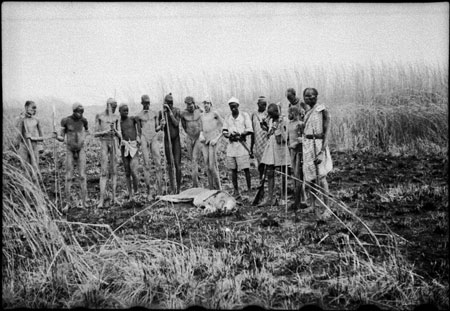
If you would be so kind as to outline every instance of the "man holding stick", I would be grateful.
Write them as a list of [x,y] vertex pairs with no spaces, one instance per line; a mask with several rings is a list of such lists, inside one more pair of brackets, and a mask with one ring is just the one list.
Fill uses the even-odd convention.
[[161,144],[159,134],[163,127],[163,124],[158,121],[157,115],[156,111],[150,110],[150,99],[148,95],[142,95],[141,102],[143,109],[136,117],[136,119],[138,126],[137,128],[142,146],[141,148],[144,162],[144,176],[147,187],[147,191],[148,199],[151,200],[151,196],[150,165],[151,167],[150,154],[153,159],[155,166],[157,195],[162,195],[162,180],[163,170],[161,166]]
[[258,107],[258,110],[252,114],[251,118],[253,127],[253,132],[251,136],[251,145],[250,149],[252,154],[256,157],[258,168],[260,180],[262,179],[264,171],[265,166],[261,161],[265,148],[267,144],[268,140],[267,132],[261,127],[261,123],[267,119],[268,115],[266,109],[267,105],[267,101],[264,96],[260,96],[257,103]]
[[39,162],[39,147],[38,143],[44,140],[41,129],[39,120],[35,117],[37,109],[35,102],[29,100],[24,104],[25,109],[24,113],[20,115],[16,122],[16,128],[18,129],[19,133],[16,138],[16,145],[18,145],[18,152],[19,156],[27,162],[32,165],[33,169],[37,172],[38,176],[40,176]]
[[82,207],[86,209],[86,202],[88,198],[87,188],[86,165],[86,154],[84,146],[85,141],[88,134],[88,123],[87,119],[83,117],[84,109],[80,103],[74,103],[72,107],[73,114],[61,120],[61,126],[59,134],[55,131],[54,136],[58,141],[62,142],[66,141],[66,159],[65,163],[66,169],[65,179],[66,205],[62,210],[66,212],[69,208],[69,201],[71,201],[71,188],[74,177],[74,171],[75,163],[78,167],[81,192],[81,199]]
[[[181,145],[179,127],[181,116],[180,109],[173,107],[173,100],[172,93],[165,96],[163,108],[163,112],[160,111],[159,118],[161,125],[164,129],[164,147],[166,158],[169,168],[169,180],[171,189],[171,193],[179,194],[181,183]],[[173,166],[175,166],[176,185],[175,187],[174,179]]]
[[231,112],[231,114],[225,119],[222,132],[224,136],[230,140],[226,150],[227,158],[227,166],[232,172],[232,180],[234,191],[234,196],[239,199],[241,197],[238,186],[237,171],[243,170],[245,173],[248,194],[251,190],[250,161],[250,151],[247,145],[246,138],[249,135],[253,132],[250,116],[245,112],[239,112],[239,100],[233,96],[228,102]]
[[[328,146],[330,119],[328,110],[323,104],[317,105],[318,91],[314,88],[306,88],[303,93],[305,103],[310,106],[310,110],[306,113],[305,118],[304,132],[305,138],[303,141],[303,169],[305,181],[314,183],[316,187],[320,187],[323,192],[323,203],[328,206],[328,195],[329,191],[326,176],[333,168],[331,156]],[[316,195],[318,198],[318,191],[310,190],[311,204],[311,209],[315,209]]]
[[195,104],[194,98],[188,95],[185,99],[186,108],[181,114],[181,121],[183,128],[187,134],[186,141],[189,156],[190,156],[192,164],[192,174],[193,186],[194,188],[198,187],[198,163],[200,158],[201,150],[202,145],[199,138],[202,127],[202,114],[199,108]]
[[99,208],[103,207],[108,176],[112,179],[112,204],[117,203],[116,198],[117,174],[117,142],[116,138],[121,139],[121,131],[120,127],[119,116],[115,115],[114,113],[117,107],[116,99],[110,98],[107,101],[107,107],[104,112],[96,115],[95,119],[96,127],[94,137],[100,137],[101,147],[101,166],[100,189],[100,198],[98,206]]
[[128,105],[124,103],[119,105],[119,112],[121,116],[120,125],[122,133],[121,150],[122,161],[124,166],[125,172],[128,191],[128,199],[131,199],[138,190],[138,182],[139,182],[137,170],[138,166],[138,157],[137,155],[138,149],[141,143],[141,139],[138,134],[138,123],[137,118],[128,116],[129,110]]

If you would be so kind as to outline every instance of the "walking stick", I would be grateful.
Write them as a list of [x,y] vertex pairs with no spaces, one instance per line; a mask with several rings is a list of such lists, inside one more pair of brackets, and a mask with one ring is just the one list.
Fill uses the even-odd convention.
[[[171,188],[176,183],[176,170],[174,173],[174,159],[172,149],[171,138],[169,128],[169,123],[168,125],[169,120],[168,117],[168,113],[164,112],[164,105],[166,104],[163,104],[163,111],[164,117],[166,121],[165,127],[166,131],[167,138],[169,149],[169,156],[170,160],[169,169],[170,171],[168,172],[169,176],[169,180],[170,178],[170,174],[171,172],[174,179],[175,177],[175,180],[171,180],[173,181],[173,184],[171,184]],[[175,193],[175,189],[171,189],[174,191]],[[167,159],[167,154],[166,157]]]
[[[288,178],[287,180],[288,170],[288,150],[289,152],[287,138],[287,133],[285,132],[285,153],[285,192],[285,214],[287,214],[288,205],[287,200]],[[283,131],[283,128],[282,129]],[[287,131],[287,128],[286,129]]]
[[319,183],[319,170],[318,165],[316,161],[317,157],[317,154],[315,140],[315,132],[313,128],[313,142],[314,158],[315,156],[314,162],[316,173],[316,183],[318,187],[320,186]]
[[[54,157],[55,183],[55,203],[57,206],[58,202],[58,185],[57,166],[57,141],[55,137],[53,152]],[[53,105],[53,111],[52,115],[53,123],[53,132],[56,133],[56,118],[55,105]]]
[[[115,131],[114,125],[115,127],[115,121],[113,120],[112,113],[113,115],[112,111],[111,104],[108,104],[108,112],[111,123],[110,124],[111,131],[110,138],[111,147],[110,160],[110,169],[113,170],[114,170],[114,166],[115,154],[115,133],[112,131]],[[114,205],[115,199],[115,189],[112,189],[112,201]],[[110,170],[110,174],[112,173]]]

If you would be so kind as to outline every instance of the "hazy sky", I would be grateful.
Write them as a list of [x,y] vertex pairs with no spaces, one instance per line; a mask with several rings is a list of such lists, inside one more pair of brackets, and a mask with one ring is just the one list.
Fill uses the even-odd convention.
[[130,87],[143,81],[152,81],[161,74],[183,72],[197,73],[206,70],[235,69],[245,67],[265,69],[332,63],[365,63],[369,61],[423,61],[447,65],[449,54],[449,4],[444,2],[431,4],[425,3],[334,4],[330,3],[114,3],[44,3],[2,2],[2,82],[4,99],[24,99],[45,96],[56,96],[68,101],[95,102],[109,97],[115,88]]

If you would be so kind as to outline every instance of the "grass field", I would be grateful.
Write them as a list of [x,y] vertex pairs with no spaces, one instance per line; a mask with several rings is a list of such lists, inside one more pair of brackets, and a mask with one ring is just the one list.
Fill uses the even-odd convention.
[[[228,114],[227,99],[233,95],[241,99],[241,110],[252,112],[258,96],[264,95],[274,102],[284,100],[285,88],[294,87],[299,94],[305,86],[317,87],[320,100],[329,108],[332,120],[331,150],[335,168],[328,178],[333,196],[329,207],[335,215],[327,220],[319,220],[312,214],[286,212],[284,206],[259,209],[244,201],[237,213],[230,215],[203,215],[191,205],[147,202],[141,197],[134,201],[101,209],[94,208],[99,195],[99,143],[91,136],[87,142],[89,211],[74,208],[64,217],[59,216],[60,201],[54,199],[63,192],[65,150],[62,144],[57,145],[56,174],[52,140],[45,141],[41,159],[42,182],[36,184],[23,162],[12,152],[8,151],[12,120],[23,108],[23,103],[3,103],[3,214],[2,306],[7,307],[67,307],[120,308],[139,306],[155,308],[183,308],[193,305],[226,309],[257,305],[267,308],[296,309],[307,304],[316,304],[327,309],[354,309],[363,304],[374,304],[382,308],[409,310],[418,304],[431,303],[442,309],[449,308],[448,221],[448,71],[424,64],[380,64],[367,67],[345,67],[299,68],[272,72],[255,70],[221,73],[203,73],[197,80],[186,77],[160,77],[159,84],[120,89],[121,98],[126,98],[132,115],[140,111],[139,96],[148,92],[156,108],[162,105],[160,99],[169,91],[175,95],[175,106],[183,109],[183,98],[191,94],[199,103],[206,93],[212,97],[215,108],[223,115]],[[35,99],[44,133],[49,134],[52,128],[51,111],[55,104],[58,119],[71,114],[71,104],[55,98]],[[219,152],[219,168],[224,189],[231,190],[231,181],[224,166],[224,150],[227,142],[222,141]],[[183,190],[191,187],[191,176],[186,151],[183,150]],[[92,133],[95,113],[103,111],[104,106],[86,104],[85,112]],[[125,195],[123,166],[119,170],[119,198]],[[252,168],[253,186],[258,186],[257,172]],[[200,183],[206,184],[205,170],[201,168]],[[140,191],[144,189],[143,175],[140,167]],[[79,192],[75,181],[74,194]],[[238,183],[245,184],[241,175]]]

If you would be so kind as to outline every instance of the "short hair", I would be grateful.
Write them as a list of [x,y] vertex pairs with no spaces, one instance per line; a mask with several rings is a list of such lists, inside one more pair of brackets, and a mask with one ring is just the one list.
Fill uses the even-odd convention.
[[295,97],[296,93],[296,92],[294,88],[288,88],[286,92],[286,94],[288,93],[292,93]]
[[26,108],[27,107],[35,103],[33,102],[35,101],[27,100],[25,103],[24,107]]
[[297,106],[299,105],[292,105],[292,106],[288,108],[288,112],[292,112],[296,115],[299,115],[300,111],[299,107]]
[[271,103],[270,105],[269,103],[267,110],[268,112],[274,110],[274,109],[279,112],[279,106],[275,103]]
[[304,97],[307,90],[311,90],[316,94],[314,95],[318,96],[318,92],[315,88],[307,87],[309,88],[305,88],[303,92],[303,95]]

